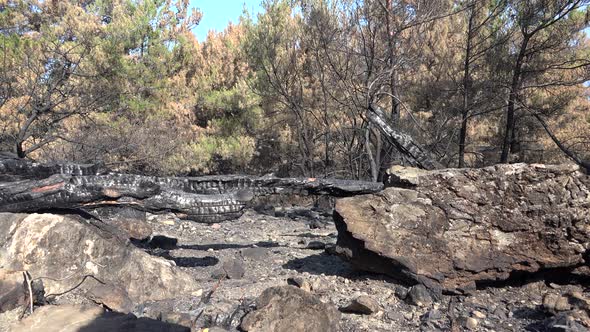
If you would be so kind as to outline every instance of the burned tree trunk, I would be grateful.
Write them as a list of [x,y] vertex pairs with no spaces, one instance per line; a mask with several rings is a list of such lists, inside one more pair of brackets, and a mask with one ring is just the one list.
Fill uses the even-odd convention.
[[125,206],[154,213],[173,212],[187,219],[203,222],[215,222],[237,218],[242,214],[243,210],[254,197],[275,194],[326,195],[341,197],[376,192],[382,189],[382,185],[370,182],[321,179],[258,177],[231,175],[221,176],[187,177],[158,177],[113,173],[102,171],[97,166],[87,165],[44,165],[20,159],[5,158],[0,160],[0,212],[31,212],[55,209],[73,208],[88,210],[103,206]]
[[413,140],[411,136],[393,129],[387,122],[386,118],[381,109],[369,105],[369,109],[367,112],[367,117],[392,143],[401,155],[404,161],[410,166],[428,170],[443,168],[442,165],[433,158],[430,153]]

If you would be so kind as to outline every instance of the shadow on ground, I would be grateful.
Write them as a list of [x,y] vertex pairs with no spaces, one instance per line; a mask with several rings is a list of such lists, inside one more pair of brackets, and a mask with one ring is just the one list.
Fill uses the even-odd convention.
[[178,249],[182,249],[197,250],[206,251],[210,249],[216,250],[235,249],[251,248],[256,247],[269,248],[280,247],[279,243],[267,241],[261,241],[251,244],[232,244],[228,243],[208,244],[196,244],[180,245],[175,248]]
[[374,280],[385,281],[389,284],[394,285],[410,286],[414,284],[392,278],[388,276],[355,269],[350,263],[340,258],[339,256],[324,252],[318,254],[301,258],[293,259],[284,264],[282,267],[286,269],[294,270],[300,273],[306,272],[313,275],[338,276],[352,280]]
[[336,256],[324,252],[318,254],[309,256],[302,258],[293,259],[284,264],[282,267],[286,269],[294,270],[300,273],[307,272],[311,274],[318,275],[324,274],[325,275],[349,277],[358,276],[360,273],[353,269],[352,265]]
[[212,266],[216,265],[219,261],[219,259],[215,257],[211,256],[199,257],[175,257],[170,254],[170,251],[165,250],[155,255],[175,262],[176,265],[182,267],[205,267]]
[[267,241],[261,241],[249,244],[214,243],[206,244],[186,244],[178,245],[178,240],[179,239],[162,235],[157,235],[152,237],[149,241],[132,240],[131,243],[137,247],[143,249],[159,249],[170,250],[183,249],[205,251],[210,249],[214,250],[237,249],[259,247],[267,248],[280,247],[280,246],[277,242]]
[[176,257],[171,254],[171,250],[177,250],[181,249],[190,250],[207,251],[211,249],[216,251],[230,249],[261,248],[269,248],[280,247],[279,243],[267,241],[261,241],[250,244],[235,244],[223,243],[201,244],[188,244],[178,245],[178,239],[161,235],[156,235],[149,241],[144,241],[132,240],[131,243],[137,247],[145,251],[151,255],[161,257],[175,262],[177,266],[184,267],[204,267],[213,266],[219,263],[219,259],[213,256],[199,257]]
[[110,312],[106,312],[90,322],[85,326],[78,329],[79,332],[103,332],[105,331],[126,332],[190,332],[190,328],[145,317],[137,318],[131,314],[127,315]]

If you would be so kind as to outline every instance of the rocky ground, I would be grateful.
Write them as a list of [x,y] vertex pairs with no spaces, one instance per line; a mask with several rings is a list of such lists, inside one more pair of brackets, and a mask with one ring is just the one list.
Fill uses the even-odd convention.
[[[181,220],[173,215],[148,215],[144,222],[138,220],[128,230],[152,234],[145,241],[134,240],[133,245],[145,252],[171,261],[192,278],[166,279],[163,288],[179,283],[192,282],[187,292],[180,293],[171,299],[128,303],[124,306],[135,316],[191,327],[193,331],[216,330],[236,331],[247,313],[255,309],[256,299],[267,289],[274,286],[295,285],[337,310],[327,311],[339,324],[338,331],[463,331],[586,331],[576,313],[586,314],[588,307],[587,297],[590,290],[579,284],[567,284],[567,280],[534,279],[521,278],[505,284],[479,289],[469,296],[443,296],[434,299],[423,286],[402,285],[387,277],[358,271],[333,253],[337,234],[331,214],[318,212],[307,205],[262,213],[249,210],[238,220],[216,224],[203,224]],[[80,287],[50,299],[51,304],[81,304],[96,305],[86,291]],[[2,313],[0,317],[0,330],[7,331],[23,312],[23,307]],[[297,305],[279,310],[306,310]],[[78,282],[71,280],[73,287]]]
[[[340,331],[425,331],[448,330],[454,325],[459,331],[468,328],[479,331],[542,331],[553,315],[542,305],[545,294],[563,294],[590,291],[578,285],[561,285],[540,280],[522,280],[522,285],[512,285],[483,289],[468,297],[444,296],[440,299],[432,299],[428,292],[402,285],[383,276],[360,272],[331,252],[336,242],[337,234],[331,216],[322,216],[314,211],[296,208],[300,213],[278,217],[249,212],[237,221],[211,225],[179,221],[157,217],[151,220],[155,233],[178,239],[178,244],[170,250],[154,249],[151,253],[168,256],[196,277],[206,295],[215,288],[210,304],[201,305],[203,312],[198,325],[204,328],[212,323],[231,328],[239,323],[240,314],[228,325],[228,318],[241,304],[245,309],[265,288],[287,284],[289,279],[302,279],[303,288],[308,288],[323,301],[342,309],[361,296],[367,296],[373,305],[371,314],[342,313],[340,323]],[[175,311],[199,315],[199,297],[166,305],[154,303],[134,313],[140,315],[156,311]],[[220,267],[227,263],[230,279],[220,278]]]

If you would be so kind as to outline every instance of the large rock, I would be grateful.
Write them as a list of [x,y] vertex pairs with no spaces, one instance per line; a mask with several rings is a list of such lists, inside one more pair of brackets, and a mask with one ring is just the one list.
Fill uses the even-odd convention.
[[118,313],[106,312],[102,307],[86,306],[63,305],[57,306],[50,305],[39,308],[30,316],[15,324],[11,327],[10,331],[15,332],[101,332],[105,331],[118,332],[189,332],[191,328],[147,318],[138,318],[131,314],[126,315]]
[[315,296],[305,291],[294,286],[284,286],[272,287],[265,290],[256,300],[256,310],[247,314],[242,321],[240,326],[242,330],[250,332],[263,331],[291,331],[324,332],[338,331],[340,315],[339,311],[334,306],[322,302]]
[[339,199],[336,204],[335,217],[339,235],[337,251],[349,259],[359,268],[387,275],[413,283],[421,283],[434,291],[469,292],[479,284],[505,280],[521,273],[534,273],[541,270],[562,268],[560,272],[587,264],[590,233],[590,178],[573,165],[554,166],[513,164],[495,166],[482,169],[452,169],[424,172],[402,172],[397,178],[405,188],[387,188],[382,193]]
[[[107,284],[122,288],[133,302],[140,302],[173,298],[190,293],[198,288],[192,277],[175,266],[174,262],[150,255],[132,246],[128,242],[101,229],[94,223],[74,217],[48,214],[20,214],[0,213],[0,266],[7,269],[28,271],[33,278],[44,277],[45,288],[47,295],[60,293],[73,287],[87,275],[92,275]],[[91,278],[87,278],[79,289],[92,293],[98,282]]]

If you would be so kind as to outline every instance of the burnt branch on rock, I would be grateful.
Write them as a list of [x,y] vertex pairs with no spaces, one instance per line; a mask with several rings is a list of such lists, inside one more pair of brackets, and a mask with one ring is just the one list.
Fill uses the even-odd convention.
[[193,177],[158,177],[101,172],[98,167],[90,165],[44,165],[20,159],[5,158],[0,160],[0,212],[32,212],[53,209],[74,208],[91,209],[103,206],[125,206],[154,213],[174,212],[187,219],[203,222],[215,222],[237,218],[242,215],[243,210],[254,197],[274,194],[329,195],[340,197],[376,192],[382,189],[382,185],[378,183],[342,180],[294,178],[258,177],[236,175]]

